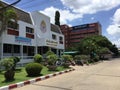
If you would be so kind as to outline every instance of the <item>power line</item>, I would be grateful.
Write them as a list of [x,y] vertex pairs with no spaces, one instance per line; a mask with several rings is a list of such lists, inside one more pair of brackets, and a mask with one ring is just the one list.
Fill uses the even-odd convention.
[[[54,5],[59,6],[61,6],[61,3],[56,3],[59,1],[55,0],[53,1],[52,1],[49,3],[50,2],[46,3],[42,3],[42,5],[41,5],[38,3],[34,5],[26,6],[28,7],[23,7],[24,9],[31,8],[29,9],[33,8],[36,8],[37,7],[43,6],[54,3]],[[75,0],[70,0],[65,3],[68,3],[73,2]],[[38,5],[39,5],[40,6],[38,6]]]
[[[48,5],[53,4],[57,6],[61,6],[62,2],[60,3],[59,4],[58,0],[51,0],[53,1],[49,0],[48,1],[46,4],[45,0],[43,0],[43,1],[39,3],[35,1],[38,1],[36,0],[31,0],[21,3],[17,4],[18,7],[24,9],[25,10],[26,9],[30,9],[34,8],[41,7]],[[68,3],[75,1],[73,0],[70,0],[68,1],[65,2]],[[37,3],[35,3],[31,5],[31,3],[32,3],[35,2]],[[21,1],[22,1],[23,0],[21,0]],[[50,3],[50,1],[51,1],[51,2]],[[58,2],[58,3],[57,4],[57,2]],[[22,6],[23,6],[23,7],[22,8]]]
[[19,6],[25,6],[23,5],[28,4],[35,1],[36,0],[27,0],[29,1],[17,4]]
[[[48,0],[47,4],[45,0],[42,0],[44,1],[37,3],[39,2],[34,2],[36,3],[31,5],[30,3],[32,2],[27,3],[28,6],[25,6],[27,4],[25,4],[21,6],[19,7],[22,7],[23,6],[23,8],[29,8],[37,6],[35,7],[39,6],[37,5],[42,6],[47,5],[53,2],[57,2],[57,0],[56,0],[49,2],[51,0]],[[34,0],[32,0],[32,1],[33,1]],[[36,1],[37,1],[38,0],[36,0]]]
[[0,8],[0,10],[3,10],[16,4],[20,2],[22,0],[17,0],[17,1],[4,7],[2,8]]

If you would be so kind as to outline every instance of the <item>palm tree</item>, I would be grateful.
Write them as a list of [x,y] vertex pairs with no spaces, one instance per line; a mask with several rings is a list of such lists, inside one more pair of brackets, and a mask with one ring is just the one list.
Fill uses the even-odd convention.
[[[2,35],[3,31],[5,31],[7,26],[10,20],[11,21],[17,22],[17,14],[13,8],[11,7],[13,6],[10,6],[6,8],[3,7],[7,7],[0,1],[0,37]],[[4,9],[1,9],[2,8]]]

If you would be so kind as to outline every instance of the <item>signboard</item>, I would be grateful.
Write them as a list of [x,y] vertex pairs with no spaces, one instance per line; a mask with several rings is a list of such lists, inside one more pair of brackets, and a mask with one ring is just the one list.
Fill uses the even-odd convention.
[[87,24],[82,24],[84,25],[80,25],[72,27],[74,29],[80,29],[89,28],[89,25]]
[[15,42],[26,44],[31,44],[31,40],[32,39],[23,37],[15,36],[15,37]]
[[46,40],[46,45],[51,46],[57,46],[58,44],[58,42],[51,40]]

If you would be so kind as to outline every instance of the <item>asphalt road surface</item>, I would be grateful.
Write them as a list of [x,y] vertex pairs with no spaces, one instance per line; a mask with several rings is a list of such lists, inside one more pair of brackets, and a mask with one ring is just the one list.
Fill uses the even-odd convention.
[[108,61],[104,61],[94,65],[84,66],[74,66],[73,68],[77,69],[76,70],[71,72],[60,75],[38,82],[28,85],[19,88],[13,89],[16,90],[120,90],[120,58],[118,59],[119,58]]

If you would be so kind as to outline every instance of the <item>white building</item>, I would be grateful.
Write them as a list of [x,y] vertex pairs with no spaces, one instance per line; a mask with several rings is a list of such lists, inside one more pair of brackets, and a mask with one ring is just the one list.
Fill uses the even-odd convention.
[[48,16],[44,15],[39,12],[35,11],[35,12],[28,13],[16,8],[15,9],[18,15],[18,22],[16,25],[15,23],[11,21],[8,26],[6,31],[5,29],[0,38],[0,58],[10,57],[13,56],[17,56],[21,57],[21,63],[26,63],[32,61],[33,56],[38,53],[44,56],[46,52],[47,52],[49,48],[59,56],[60,56],[64,49],[64,37],[59,27],[50,23],[50,18]]

